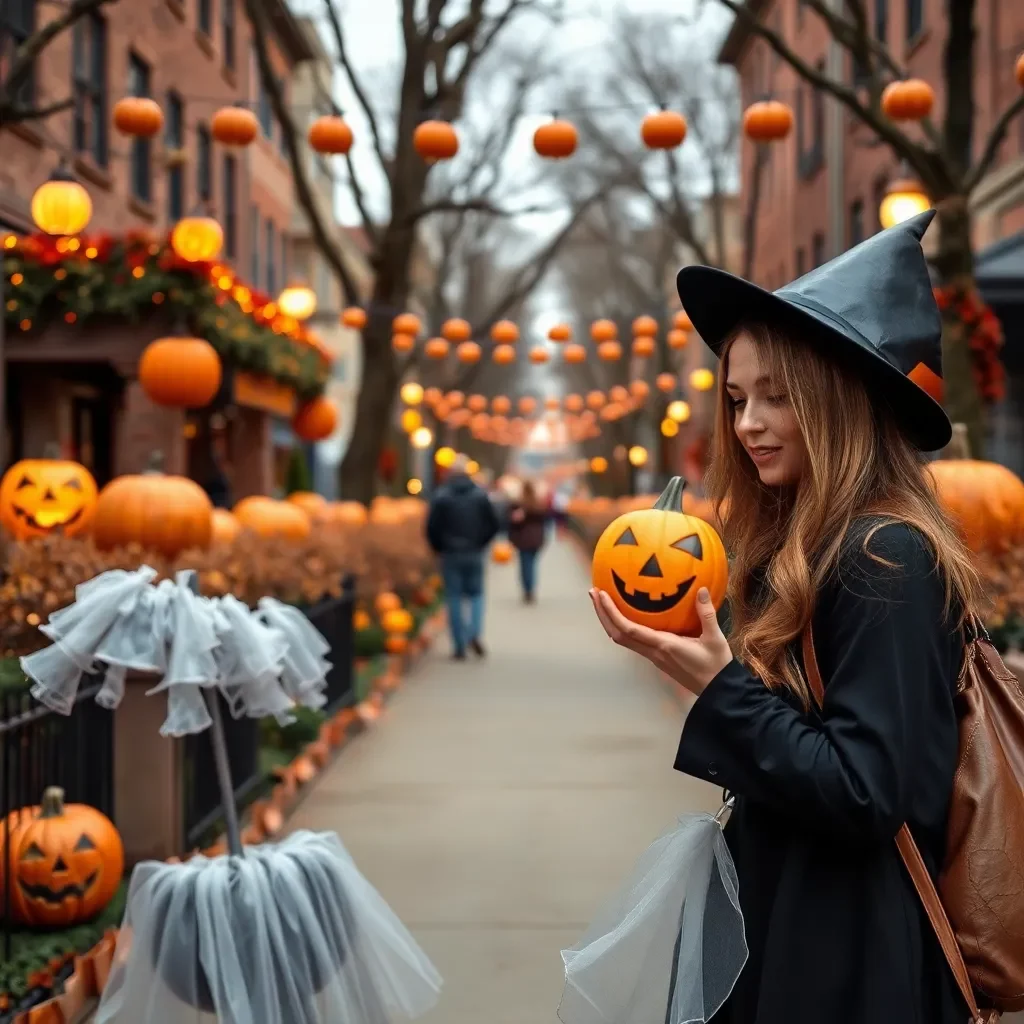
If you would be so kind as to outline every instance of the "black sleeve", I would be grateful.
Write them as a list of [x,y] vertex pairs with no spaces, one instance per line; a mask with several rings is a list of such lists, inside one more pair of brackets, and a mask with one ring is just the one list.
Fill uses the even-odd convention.
[[443,499],[435,498],[430,505],[426,527],[426,535],[428,543],[435,553],[440,553],[442,537],[444,516]]
[[481,505],[482,527],[482,537],[481,546],[484,547],[490,543],[498,533],[500,529],[500,522],[492,500],[482,491],[480,497]]
[[[935,706],[936,700],[952,700],[949,672],[949,628],[945,620],[945,589],[925,540],[908,526],[892,525],[880,528],[870,540],[870,550],[896,565],[882,566],[863,551],[863,544],[850,545],[840,562],[825,619],[815,618],[819,649],[826,629],[832,666],[824,681],[826,692],[820,721],[776,696],[735,660],[717,675],[696,701],[685,723],[675,766],[679,770],[800,817],[811,825],[852,840],[873,842],[892,839],[907,817],[909,780],[927,741],[928,720],[921,710]],[[944,687],[946,698],[934,691]]]

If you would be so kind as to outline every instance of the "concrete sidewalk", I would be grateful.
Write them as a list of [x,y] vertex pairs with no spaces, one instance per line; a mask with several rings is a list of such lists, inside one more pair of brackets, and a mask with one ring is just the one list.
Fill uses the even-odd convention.
[[437,1024],[540,1024],[554,1022],[564,980],[560,949],[573,944],[643,851],[681,811],[717,809],[720,792],[671,770],[683,718],[683,709],[639,659],[615,647],[603,634],[587,598],[588,573],[568,541],[547,546],[539,562],[539,602],[531,607],[520,604],[517,566],[489,567],[485,661],[451,662],[446,638],[412,672],[376,727],[353,743],[316,785],[288,826],[336,830],[359,865],[434,960],[445,982],[439,1007],[424,1020]]

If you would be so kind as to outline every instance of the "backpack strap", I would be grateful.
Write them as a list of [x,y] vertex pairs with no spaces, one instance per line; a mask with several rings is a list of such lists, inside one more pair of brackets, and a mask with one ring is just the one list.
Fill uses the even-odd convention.
[[[903,824],[895,839],[897,847],[958,986],[970,1012],[972,1022],[982,1022],[987,1019],[979,1010],[962,953],[956,940],[954,930],[944,909],[938,892],[907,825]],[[812,624],[809,620],[802,634],[802,650],[805,673],[812,694],[820,709],[824,701],[824,687],[814,648]]]

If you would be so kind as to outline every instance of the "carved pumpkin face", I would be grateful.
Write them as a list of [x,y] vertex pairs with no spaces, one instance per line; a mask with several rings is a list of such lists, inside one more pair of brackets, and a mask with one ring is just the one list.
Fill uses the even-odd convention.
[[18,461],[6,472],[0,482],[0,521],[13,538],[23,540],[56,532],[71,536],[81,533],[91,524],[97,498],[97,487],[94,479],[85,467],[72,461],[40,459]]
[[53,787],[45,791],[41,808],[15,812],[10,831],[10,850],[5,853],[11,878],[11,916],[20,923],[31,926],[67,926],[92,918],[104,908],[116,892],[123,874],[124,856],[122,841],[113,823],[99,811],[86,805],[63,805],[63,790]]
[[593,584],[607,592],[626,618],[654,629],[685,635],[699,635],[701,628],[696,608],[696,594],[702,586],[707,586],[716,609],[724,598],[728,575],[726,556],[721,539],[707,521],[681,513],[682,482],[675,477],[654,508],[628,512],[614,520],[599,538],[593,557]]

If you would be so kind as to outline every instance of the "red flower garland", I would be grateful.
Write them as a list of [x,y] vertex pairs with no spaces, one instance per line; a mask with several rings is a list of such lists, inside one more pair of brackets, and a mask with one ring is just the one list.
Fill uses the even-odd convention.
[[1005,370],[999,355],[1004,342],[1004,336],[1001,324],[990,307],[984,302],[976,288],[959,285],[949,285],[933,289],[936,302],[945,319],[962,325],[969,345],[974,381],[985,404],[996,403],[1005,396]]

